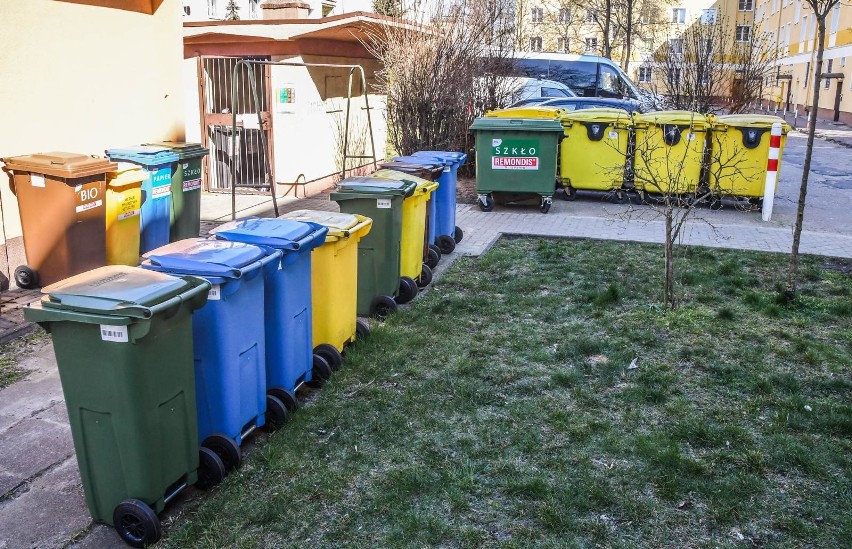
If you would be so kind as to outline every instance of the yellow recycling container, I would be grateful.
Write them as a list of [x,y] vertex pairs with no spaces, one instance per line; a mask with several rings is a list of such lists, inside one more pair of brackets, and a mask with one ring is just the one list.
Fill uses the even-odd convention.
[[704,152],[709,121],[703,114],[687,111],[659,111],[635,116],[634,186],[639,192],[655,194],[687,194],[695,192],[700,182]]
[[563,112],[567,113],[569,111],[556,107],[526,106],[528,107],[514,107],[489,111],[484,116],[488,118],[506,118],[529,119],[559,119]]
[[368,330],[366,324],[357,319],[357,298],[358,242],[371,231],[373,220],[361,215],[323,211],[298,210],[280,216],[281,218],[318,223],[329,228],[324,244],[314,249],[311,256],[312,312],[313,348],[327,343],[342,352],[346,344],[354,342],[358,336],[366,335]]
[[756,204],[763,198],[771,136],[771,128],[774,123],[780,123],[782,128],[778,162],[779,172],[787,133],[793,128],[781,118],[769,115],[740,114],[715,117],[711,120],[712,128],[711,161],[709,179],[710,189],[713,194],[751,198]]
[[[432,276],[431,270],[424,262],[424,258],[426,243],[426,222],[428,209],[427,204],[431,195],[438,187],[438,183],[422,179],[417,185],[412,195],[404,199],[402,214],[402,230],[400,246],[400,276],[413,278],[419,287],[425,287],[431,282]],[[411,177],[399,178],[404,181],[411,181]]]
[[624,184],[632,126],[632,120],[630,114],[621,109],[609,108],[593,108],[566,113],[561,119],[565,135],[560,145],[560,178],[565,191],[564,198],[572,201],[577,190],[617,191],[616,199],[623,199],[622,189]]
[[141,186],[148,174],[136,164],[120,162],[116,171],[107,174],[106,206],[106,263],[112,265],[124,265],[135,266],[139,265],[141,191]]

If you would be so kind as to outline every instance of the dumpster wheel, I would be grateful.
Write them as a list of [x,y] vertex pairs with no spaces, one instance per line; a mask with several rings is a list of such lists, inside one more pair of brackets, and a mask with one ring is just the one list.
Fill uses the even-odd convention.
[[427,264],[423,263],[422,270],[420,276],[417,278],[416,283],[419,288],[424,288],[430,284],[433,279],[433,275],[432,271]]
[[379,320],[384,321],[393,313],[397,310],[397,302],[392,297],[385,295],[378,295],[373,301],[371,308],[372,315]]
[[463,239],[464,234],[463,230],[459,227],[455,226],[454,230],[454,234],[453,236],[456,243],[457,244],[461,243]]
[[576,189],[570,186],[565,186],[561,195],[563,200],[568,201],[572,201],[576,200]]
[[284,403],[279,399],[271,394],[266,394],[266,408],[264,430],[267,432],[274,432],[281,428],[287,421],[289,414],[288,410]]
[[548,213],[551,207],[552,203],[552,197],[542,197],[540,203],[539,210],[544,214]]
[[327,343],[323,343],[318,345],[313,349],[313,353],[320,356],[326,361],[333,371],[339,370],[343,364],[344,359],[341,353],[335,346]]
[[229,472],[239,467],[241,463],[241,451],[234,439],[226,435],[219,433],[214,433],[205,438],[202,444],[203,447],[208,448],[217,454],[224,464],[227,471]]
[[434,269],[438,264],[442,256],[441,252],[439,248],[433,244],[430,244],[427,252],[427,256],[426,263],[430,268]]
[[317,354],[313,354],[312,379],[306,384],[313,388],[322,388],[330,378],[332,374],[332,369],[326,360],[321,356]]
[[120,537],[129,545],[139,548],[153,544],[159,540],[162,533],[160,521],[155,512],[145,503],[137,499],[129,499],[122,501],[113,511],[113,524]]
[[206,491],[218,484],[226,477],[227,471],[223,462],[213,450],[202,446],[199,450],[199,456],[198,479],[195,484],[196,488]]
[[481,195],[480,193],[477,203],[481,211],[485,212],[489,212],[493,211],[494,207],[494,200],[491,194]]

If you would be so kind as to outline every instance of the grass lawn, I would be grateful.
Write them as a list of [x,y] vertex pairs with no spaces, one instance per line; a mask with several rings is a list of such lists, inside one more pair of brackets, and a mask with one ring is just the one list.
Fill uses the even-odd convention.
[[694,248],[677,260],[684,304],[674,312],[660,309],[662,247],[639,244],[527,239],[503,240],[482,258],[458,260],[428,293],[380,327],[349,353],[347,366],[282,429],[260,445],[242,468],[171,526],[166,547],[418,546],[738,546],[852,547],[852,264],[806,257],[800,299],[789,307],[775,303],[775,285],[783,280],[785,256]]
[[12,384],[25,376],[29,372],[17,365],[20,360],[32,351],[32,349],[38,347],[51,338],[40,329],[35,332],[27,335],[4,345],[0,346],[0,389]]

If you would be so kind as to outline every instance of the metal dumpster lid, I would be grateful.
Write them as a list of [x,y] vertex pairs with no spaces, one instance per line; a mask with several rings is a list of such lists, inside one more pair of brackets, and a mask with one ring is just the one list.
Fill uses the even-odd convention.
[[242,242],[255,245],[279,248],[288,246],[301,240],[315,230],[313,226],[296,220],[261,218],[245,218],[227,222],[211,230],[210,233],[215,235],[228,236],[226,240]]
[[112,160],[121,160],[130,161],[150,167],[176,162],[179,158],[179,156],[166,147],[158,146],[141,145],[129,147],[108,149],[105,154]]
[[208,155],[209,150],[199,143],[174,142],[168,141],[161,142],[147,143],[144,146],[152,146],[165,148],[178,155],[180,160],[184,160],[203,157]]
[[104,158],[69,152],[58,151],[5,158],[1,159],[11,171],[30,172],[64,178],[78,178],[105,173],[116,169],[116,163]]
[[325,211],[303,210],[297,210],[282,215],[278,219],[289,219],[299,221],[305,221],[320,224],[330,228],[344,231],[350,229],[361,221],[355,215],[351,214]]
[[614,108],[592,108],[590,109],[584,109],[567,112],[562,116],[562,121],[591,122],[629,122],[631,118],[629,113],[622,109]]
[[563,126],[556,118],[552,119],[516,118],[505,118],[482,117],[475,119],[470,128],[472,130],[505,130],[524,131],[547,132],[563,132]]
[[780,123],[782,126],[782,130],[785,134],[793,128],[782,118],[771,115],[745,114],[721,115],[712,119],[713,125],[722,124],[735,127],[770,128],[775,123]]
[[345,193],[357,193],[387,195],[397,195],[410,196],[416,188],[416,184],[412,182],[379,178],[377,177],[351,177],[342,181],[338,186],[338,192]]
[[236,242],[198,238],[190,238],[165,245],[143,255],[146,260],[143,265],[173,274],[178,273],[209,277],[220,277],[239,278],[241,274],[240,269],[256,262],[268,254],[264,249],[253,245]]
[[114,265],[101,267],[68,278],[43,288],[41,305],[46,308],[61,309],[78,312],[92,312],[108,315],[124,315],[134,308],[146,308],[163,302],[187,290],[192,285],[186,280],[162,273],[122,265]]
[[697,112],[672,110],[674,111],[659,111],[641,114],[634,117],[635,123],[651,123],[657,125],[673,125],[692,126],[698,129],[705,129],[710,126],[707,117]]

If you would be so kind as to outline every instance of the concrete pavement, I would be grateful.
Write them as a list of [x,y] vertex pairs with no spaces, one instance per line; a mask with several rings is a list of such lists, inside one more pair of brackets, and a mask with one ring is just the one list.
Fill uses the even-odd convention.
[[[30,372],[26,378],[0,391],[0,549],[27,547],[61,547],[94,548],[123,546],[111,529],[91,522],[84,500],[58,375],[50,342],[44,336],[18,363]],[[556,199],[550,213],[543,215],[533,206],[497,206],[494,212],[483,213],[474,205],[458,205],[458,224],[465,230],[465,238],[437,273],[458,256],[483,254],[502,234],[515,234],[654,242],[663,241],[662,221],[644,206],[616,205],[601,201],[601,195],[578,193],[578,201],[566,202]],[[699,208],[684,234],[684,244],[784,252],[789,251],[805,141],[801,133],[790,133],[785,151],[774,216],[770,223],[762,223],[759,212],[740,212],[731,201],[721,211]],[[815,151],[801,252],[852,258],[852,177],[852,154],[839,145],[820,140]],[[309,199],[282,201],[282,212],[302,208],[335,210],[337,205],[323,195]],[[205,229],[229,217],[230,198],[207,201]],[[164,522],[179,520],[183,502],[202,496],[192,490],[167,511]],[[2,312],[4,318],[38,294],[17,295]],[[254,208],[256,213],[269,215],[271,208],[257,197],[240,204],[245,208]]]

